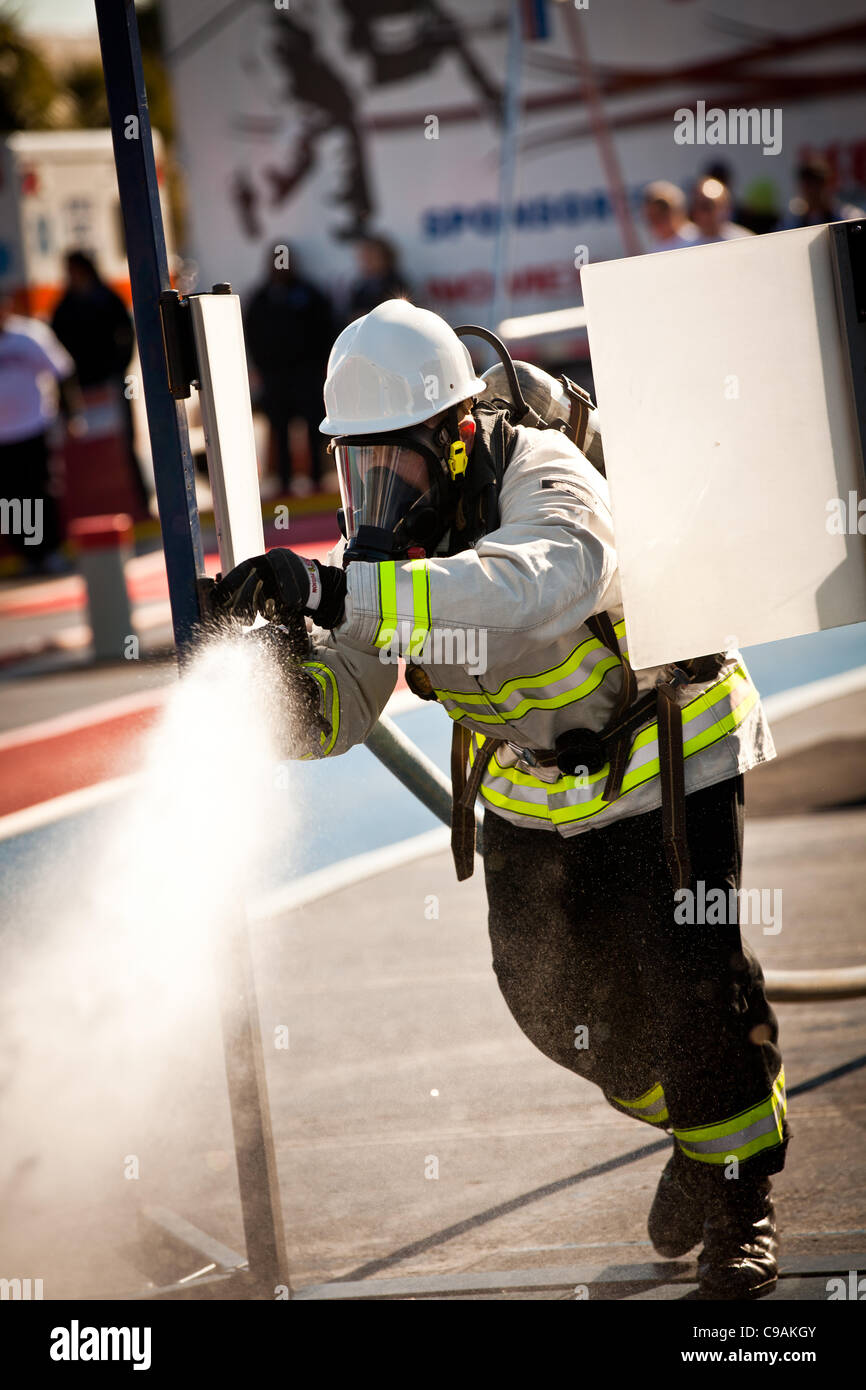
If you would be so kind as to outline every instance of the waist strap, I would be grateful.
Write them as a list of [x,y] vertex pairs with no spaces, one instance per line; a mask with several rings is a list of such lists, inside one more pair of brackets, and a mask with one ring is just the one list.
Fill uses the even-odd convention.
[[[724,662],[723,654],[684,662],[675,669],[675,678],[638,697],[636,677],[626,657],[621,655],[610,615],[604,613],[588,618],[587,625],[596,637],[619,657],[623,673],[622,687],[609,722],[597,736],[607,754],[609,769],[602,796],[608,804],[619,797],[635,731],[652,716],[657,720],[663,844],[674,890],[689,887],[691,873],[686,831],[682,713],[676,699],[675,687],[688,681],[713,679]],[[452,783],[451,845],[458,881],[471,877],[474,867],[475,833],[474,803],[491,756],[507,741],[485,737],[468,775],[467,770],[472,733],[459,723],[453,724],[451,761]],[[538,766],[555,766],[558,758],[554,750],[530,750]]]

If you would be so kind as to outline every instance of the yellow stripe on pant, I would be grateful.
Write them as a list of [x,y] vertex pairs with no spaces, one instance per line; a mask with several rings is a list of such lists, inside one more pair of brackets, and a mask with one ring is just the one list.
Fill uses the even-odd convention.
[[662,1086],[658,1083],[643,1095],[632,1101],[628,1101],[615,1097],[611,1097],[615,1104],[624,1108],[628,1113],[634,1117],[655,1125],[664,1125],[669,1119],[669,1114]]
[[785,1078],[783,1067],[777,1077],[770,1095],[755,1106],[717,1124],[689,1129],[673,1129],[676,1140],[685,1155],[700,1162],[715,1164],[723,1164],[734,1158],[742,1161],[766,1149],[779,1146],[783,1141],[783,1123],[786,1112]]

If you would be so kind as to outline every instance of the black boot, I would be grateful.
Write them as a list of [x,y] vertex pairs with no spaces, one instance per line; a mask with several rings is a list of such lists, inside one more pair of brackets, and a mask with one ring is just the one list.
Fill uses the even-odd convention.
[[694,1162],[684,1157],[680,1149],[676,1147],[662,1173],[648,1219],[648,1232],[655,1250],[665,1258],[670,1259],[683,1255],[700,1242],[708,1209],[708,1191],[702,1175],[690,1171],[696,1167]]
[[732,1179],[726,1182],[704,1224],[704,1247],[698,1261],[699,1295],[703,1299],[734,1300],[755,1299],[770,1293],[776,1285],[778,1275],[775,1213],[771,1197],[770,1178]]

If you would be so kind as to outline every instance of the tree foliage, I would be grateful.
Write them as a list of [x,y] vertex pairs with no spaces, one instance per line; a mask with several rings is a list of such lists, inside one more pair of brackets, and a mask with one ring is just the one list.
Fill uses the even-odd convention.
[[[12,14],[0,15],[0,131],[70,128],[107,128],[109,121],[102,66],[99,58],[73,63],[61,72],[52,71],[39,52],[38,46],[21,33],[20,24]],[[158,3],[136,8],[151,122],[170,145],[174,131],[170,86],[162,55]]]
[[7,133],[12,131],[53,128],[60,124],[63,112],[62,85],[34,46],[22,36],[14,19],[0,14],[0,131]]

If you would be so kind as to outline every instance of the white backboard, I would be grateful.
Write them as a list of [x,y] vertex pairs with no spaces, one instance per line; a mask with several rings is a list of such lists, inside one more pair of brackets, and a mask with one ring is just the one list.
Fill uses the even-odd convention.
[[263,554],[265,549],[250,394],[239,296],[231,294],[202,294],[189,298],[200,376],[199,393],[221,568],[223,575],[244,559]]
[[[864,495],[862,466],[836,304],[828,228],[824,226],[585,266],[582,277],[594,377],[614,519],[630,658],[636,669],[736,646],[747,646],[866,619],[866,536],[858,534],[848,494]],[[841,500],[847,532],[834,535],[831,520],[832,498]]]

